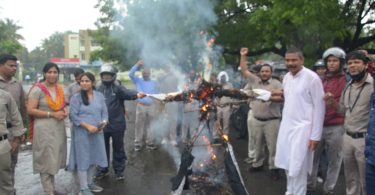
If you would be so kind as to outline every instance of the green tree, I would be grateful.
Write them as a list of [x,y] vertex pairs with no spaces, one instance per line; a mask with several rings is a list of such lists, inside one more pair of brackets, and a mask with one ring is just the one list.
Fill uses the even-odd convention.
[[[348,0],[344,1],[336,0],[313,0],[315,1],[303,0],[298,1],[292,0],[242,0],[238,4],[236,0],[224,0],[216,9],[220,19],[216,28],[219,33],[218,42],[225,47],[225,53],[231,55],[238,55],[239,47],[249,47],[251,51],[248,54],[252,56],[270,52],[283,56],[288,47],[297,47],[302,49],[308,59],[313,60],[319,58],[325,49],[329,47],[336,46],[342,47],[345,51],[351,51],[358,48],[366,47],[366,44],[375,40],[374,25],[375,21],[374,15],[375,1],[371,0]],[[366,48],[371,52],[375,52],[373,48]]]
[[[275,54],[283,56],[287,48],[294,47],[301,48],[305,54],[308,64],[320,58],[325,49],[334,46],[339,46],[348,52],[359,48],[366,49],[371,53],[375,53],[375,50],[372,43],[375,39],[375,0],[370,0],[285,0],[221,0],[216,3],[215,11],[218,18],[217,24],[210,29],[211,32],[217,32],[216,43],[224,47],[223,54],[228,63],[236,64],[240,47],[250,47],[249,56],[255,56]],[[130,52],[136,52],[135,46],[128,42],[122,37],[112,36],[128,27],[121,24],[123,18],[114,7],[116,0],[98,0],[97,7],[104,16],[98,19],[97,25],[99,29],[94,37],[103,48],[93,56],[118,62],[122,64],[128,64]],[[172,20],[177,18],[169,17],[174,10],[165,8],[165,20]],[[191,43],[186,45],[186,53],[195,49]],[[189,18],[184,18],[180,23],[192,25]],[[146,1],[131,1],[131,5],[140,4]],[[154,0],[155,6],[164,0]],[[170,28],[175,31],[179,24]],[[143,14],[150,14],[146,10]],[[131,17],[130,13],[124,17]],[[194,18],[194,12],[191,17]]]
[[60,32],[56,32],[47,38],[42,40],[42,43],[41,47],[44,52],[45,52],[46,56],[50,58],[57,57],[61,58],[64,57],[64,34],[66,33]]
[[19,41],[23,39],[23,37],[17,32],[22,28],[16,24],[13,20],[9,19],[3,19],[5,20],[0,20],[0,53],[15,53],[23,47]]
[[34,76],[36,75],[36,73],[40,73],[43,71],[41,71],[44,65],[48,62],[49,58],[44,50],[40,47],[37,47],[29,53],[28,57],[29,61],[27,62],[25,62],[25,64],[27,63],[28,65],[35,75],[31,75]]
[[92,31],[91,34],[95,40],[102,48],[101,50],[97,50],[92,52],[90,61],[98,60],[100,59],[109,62],[113,62],[122,65],[123,68],[125,64],[130,64],[126,55],[127,51],[123,44],[124,39],[120,37],[113,36],[116,32],[120,30],[115,24],[119,21],[115,18],[118,14],[114,8],[115,0],[99,0],[96,6],[102,14],[102,16],[97,20],[95,24],[99,30],[95,31]]

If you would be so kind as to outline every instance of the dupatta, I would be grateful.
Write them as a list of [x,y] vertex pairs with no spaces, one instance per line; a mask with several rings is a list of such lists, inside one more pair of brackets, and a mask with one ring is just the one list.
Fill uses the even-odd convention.
[[[43,83],[39,82],[38,82],[31,87],[28,93],[28,97],[34,87],[39,87],[45,95],[45,99],[47,103],[49,108],[54,111],[58,111],[64,108],[65,107],[64,92],[63,88],[61,85],[57,84],[55,84],[56,97],[55,101],[53,100],[51,95],[47,88]],[[31,143],[33,139],[34,121],[34,117],[29,115],[29,139]]]

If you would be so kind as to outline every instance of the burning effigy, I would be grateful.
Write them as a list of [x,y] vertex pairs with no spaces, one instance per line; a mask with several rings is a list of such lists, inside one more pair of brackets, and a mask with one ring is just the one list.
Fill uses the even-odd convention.
[[[243,182],[240,172],[233,150],[232,146],[229,141],[229,136],[223,133],[219,125],[209,123],[209,119],[210,113],[216,112],[217,105],[214,100],[217,97],[227,96],[237,100],[229,103],[235,104],[241,102],[248,101],[260,95],[265,95],[260,91],[246,91],[235,89],[224,89],[218,84],[212,83],[202,80],[196,90],[187,90],[182,92],[165,94],[148,95],[166,103],[174,101],[180,101],[187,103],[197,100],[199,104],[198,110],[200,114],[198,127],[185,146],[183,150],[177,175],[171,179],[172,185],[172,194],[181,194],[184,189],[189,189],[189,185],[199,189],[212,187],[211,192],[214,187],[216,191],[215,194],[248,194]],[[219,184],[209,177],[208,172],[221,172],[216,175],[222,175],[226,174],[227,181],[226,183],[230,185],[231,191],[228,191],[225,187],[221,187],[222,184],[214,186],[212,185]],[[221,136],[222,141],[221,144],[212,144],[209,138],[210,134],[201,133],[206,129],[212,131],[216,130]],[[206,159],[195,158],[192,154],[193,149],[204,146],[206,152],[210,158]],[[223,160],[224,167],[218,167],[216,160]],[[197,142],[198,138],[201,141]],[[202,192],[201,194],[206,194]]]

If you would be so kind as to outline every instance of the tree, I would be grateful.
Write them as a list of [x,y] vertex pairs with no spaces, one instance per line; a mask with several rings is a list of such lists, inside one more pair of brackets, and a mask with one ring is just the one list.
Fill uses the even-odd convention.
[[[30,52],[28,57],[29,61],[24,63],[29,65],[28,66],[29,68],[35,72],[41,72],[42,69],[44,65],[48,62],[49,58],[44,50],[40,47],[36,47],[35,49]],[[34,76],[36,75],[31,75]]]
[[[312,1],[304,0],[299,1],[289,0],[242,0],[238,4],[236,0],[224,0],[216,9],[219,16],[219,21],[217,27],[219,33],[218,42],[225,46],[225,54],[238,55],[239,48],[245,46],[251,49],[249,55],[253,56],[270,52],[283,56],[288,47],[297,47],[302,49],[309,60],[317,60],[326,48],[336,46],[342,47],[346,52],[363,47],[368,43],[375,40],[374,27],[375,20],[374,15],[375,1],[371,0],[348,0],[344,1],[334,0],[316,0]],[[365,48],[372,52],[373,48]]]
[[23,39],[23,37],[17,32],[22,28],[16,24],[13,20],[9,19],[4,19],[6,20],[0,20],[0,53],[15,53],[23,47],[19,41]]
[[64,57],[64,34],[66,33],[60,32],[56,32],[47,38],[42,40],[42,43],[41,48],[48,58],[58,57],[60,58]]
[[[366,49],[371,53],[375,53],[372,43],[375,39],[375,0],[302,0],[298,1],[292,0],[220,0],[215,7],[215,12],[218,18],[216,25],[207,28],[212,32],[217,32],[216,43],[222,46],[227,63],[236,63],[240,47],[250,47],[249,56],[255,56],[273,54],[283,56],[288,47],[297,47],[302,49],[308,62],[312,62],[321,57],[325,49],[334,46],[339,46],[347,52],[360,48]],[[132,18],[131,14],[123,16],[114,9],[115,0],[99,0],[98,7],[104,16],[98,20],[99,36],[98,41],[104,48],[100,53],[101,58],[114,60],[126,64],[130,51],[136,51],[135,46],[128,43],[134,39],[111,36],[130,27],[125,25],[122,20]],[[153,14],[152,10],[147,10],[151,3],[156,9],[159,2],[168,2],[168,0],[153,0],[147,1],[132,0],[128,7],[143,3],[138,11],[146,17]],[[164,15],[166,20],[178,20],[183,24],[188,24],[194,28],[194,23],[190,23],[197,15],[192,11],[190,16],[184,18],[172,17],[174,9],[165,9]],[[192,33],[187,29],[182,28],[178,22],[175,26],[165,26],[171,29],[177,34],[186,32]],[[185,55],[196,48],[185,49]],[[186,43],[186,48],[190,47],[194,42]],[[133,20],[139,20],[139,17],[134,17]],[[154,25],[161,25],[156,21]],[[147,29],[151,33],[158,33]]]
[[[102,14],[102,17],[98,18],[97,22],[95,24],[99,30],[91,32],[91,34],[95,40],[102,48],[101,50],[97,50],[91,53],[91,57],[90,61],[98,60],[101,59],[108,62],[113,62],[124,65],[126,64],[130,64],[128,56],[126,55],[127,51],[123,43],[123,39],[121,37],[111,36],[112,34],[120,29],[116,28],[116,22],[118,22],[116,19],[117,12],[114,8],[114,0],[99,0],[96,6]],[[132,60],[134,63],[135,59]]]

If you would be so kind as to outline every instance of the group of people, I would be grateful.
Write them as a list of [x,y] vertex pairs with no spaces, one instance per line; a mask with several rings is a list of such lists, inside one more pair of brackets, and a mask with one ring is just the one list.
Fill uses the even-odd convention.
[[[248,70],[247,63],[248,48],[242,48],[240,64],[242,73],[248,82],[244,89],[249,90],[262,89],[271,92],[269,100],[254,99],[250,102],[247,122],[249,131],[248,156],[244,161],[250,164],[250,171],[261,171],[267,158],[272,180],[279,180],[280,168],[285,170],[287,178],[287,195],[304,195],[307,190],[316,190],[317,176],[320,162],[325,162],[328,166],[323,188],[324,194],[333,194],[343,161],[346,186],[346,194],[351,195],[363,195],[367,192],[375,192],[375,120],[374,87],[373,78],[375,67],[371,67],[370,59],[364,51],[356,51],[346,54],[342,49],[334,47],[325,51],[319,63],[324,65],[325,73],[321,76],[305,67],[303,54],[300,50],[292,48],[285,53],[285,64],[289,71],[281,81],[272,77],[272,65],[263,64],[257,74]],[[100,81],[96,82],[95,77],[92,73],[78,70],[73,74],[77,80],[65,89],[58,82],[60,70],[56,64],[49,62],[43,67],[43,79],[32,86],[26,96],[21,83],[13,79],[17,69],[17,59],[14,55],[5,54],[0,57],[0,194],[14,194],[14,171],[17,160],[18,146],[25,138],[24,122],[28,113],[30,128],[29,137],[33,145],[33,172],[39,174],[45,195],[59,194],[54,189],[54,177],[60,169],[76,171],[79,179],[81,194],[87,195],[104,190],[93,181],[109,175],[110,151],[110,142],[113,149],[112,167],[117,180],[124,180],[125,161],[124,138],[126,126],[124,100],[136,100],[136,112],[134,150],[141,151],[144,145],[151,150],[156,149],[155,129],[151,128],[161,105],[146,94],[170,93],[178,90],[177,76],[170,72],[170,67],[165,68],[164,73],[156,80],[152,80],[150,70],[141,59],[129,70],[129,75],[137,90],[128,90],[117,81],[117,69],[111,65],[102,65],[100,72]],[[184,112],[182,123],[181,141],[187,144],[189,135],[195,130],[198,119],[198,103],[194,100],[184,105],[175,102],[166,103],[159,116],[163,121],[167,121],[163,127],[162,144],[177,145],[176,129],[177,125],[176,113],[181,105]],[[230,98],[222,97],[216,100],[217,110],[213,119],[213,139],[218,140],[221,133],[229,134]],[[213,82],[218,82],[225,89],[232,89],[228,74],[224,71],[211,78]],[[197,88],[196,74],[193,72],[187,76],[186,90]],[[67,145],[66,124],[71,126],[71,143],[69,160],[67,164]],[[351,80],[349,82],[343,69],[346,63]],[[137,70],[142,70],[142,77],[135,76]],[[326,161],[320,160],[324,150]],[[69,116],[71,124],[64,122]],[[265,147],[268,151],[268,157],[265,156]]]
[[[125,87],[115,84],[116,78],[111,66],[102,68],[100,75],[101,83],[96,87],[95,82],[95,77],[92,73],[79,70],[75,72],[76,82],[69,86],[64,95],[64,88],[58,82],[60,70],[56,64],[49,62],[43,67],[43,79],[32,86],[26,98],[22,85],[13,78],[17,69],[17,59],[14,55],[5,54],[0,56],[0,96],[1,100],[0,129],[0,194],[8,195],[15,194],[14,183],[14,169],[17,162],[17,153],[19,144],[25,139],[24,134],[25,132],[22,119],[26,120],[26,116],[19,113],[28,114],[30,127],[29,138],[32,143],[33,163],[33,172],[39,175],[45,195],[59,194],[54,187],[55,176],[60,169],[65,169],[77,172],[81,189],[80,194],[89,195],[93,192],[99,192],[103,190],[100,186],[97,186],[93,180],[97,166],[98,168],[96,175],[103,173],[108,173],[109,153],[109,138],[111,137],[114,150],[113,165],[117,180],[124,179],[125,160],[126,160],[123,141],[125,126],[125,115],[124,100],[132,100],[145,97],[144,93],[126,89]],[[69,160],[67,165],[67,140],[65,118],[70,117],[72,132],[72,139]]]
[[[304,57],[300,50],[292,48],[285,53],[285,65],[289,71],[284,77],[281,84],[278,80],[271,78],[272,68],[269,64],[262,65],[258,75],[248,71],[247,60],[248,48],[242,48],[240,53],[241,57],[240,65],[244,77],[248,79],[248,83],[245,89],[265,89],[272,92],[270,101],[251,101],[248,116],[249,143],[248,158],[244,161],[250,164],[249,171],[261,171],[264,164],[265,144],[268,150],[268,164],[273,180],[279,180],[279,168],[286,170],[287,186],[286,195],[302,195],[309,191],[315,191],[317,186],[317,177],[320,163],[325,163],[327,167],[323,188],[324,194],[333,194],[343,161],[347,195],[362,195],[375,192],[374,167],[374,130],[372,93],[375,86],[373,82],[374,70],[373,64],[365,51],[361,50],[347,54],[340,48],[334,47],[326,50],[314,66],[314,71],[307,69],[304,65]],[[344,71],[346,63],[349,79]],[[320,160],[324,155],[326,160]]]

